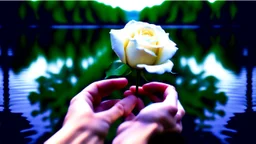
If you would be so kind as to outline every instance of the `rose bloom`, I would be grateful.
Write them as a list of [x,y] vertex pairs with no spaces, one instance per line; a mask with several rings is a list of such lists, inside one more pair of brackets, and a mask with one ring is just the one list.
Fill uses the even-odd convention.
[[155,73],[162,74],[165,72],[171,72],[173,67],[173,63],[169,60],[176,52],[178,48],[177,48],[175,43],[169,39],[169,34],[167,33],[159,26],[143,22],[139,22],[132,20],[126,24],[124,28],[119,30],[110,30],[111,42],[112,48],[122,62],[128,65],[133,68],[140,69],[144,68],[150,73]]

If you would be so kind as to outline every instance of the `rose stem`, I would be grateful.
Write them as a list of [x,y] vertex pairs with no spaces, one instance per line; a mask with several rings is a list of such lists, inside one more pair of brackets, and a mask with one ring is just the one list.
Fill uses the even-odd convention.
[[136,96],[139,97],[138,91],[139,83],[140,78],[139,77],[140,75],[140,71],[138,70],[136,70]]

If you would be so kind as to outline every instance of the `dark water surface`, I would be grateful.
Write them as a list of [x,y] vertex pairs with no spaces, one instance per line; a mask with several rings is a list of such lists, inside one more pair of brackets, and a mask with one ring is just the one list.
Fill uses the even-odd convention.
[[[50,80],[41,83],[35,80],[41,76],[47,77],[57,83],[62,83],[46,74],[47,70],[59,75],[61,81],[62,74],[70,74],[69,81],[72,85],[81,79],[89,79],[87,83],[103,78],[104,73],[98,72],[99,76],[91,79],[92,73],[86,73],[85,76],[79,74],[75,74],[80,69],[94,69],[99,68],[95,64],[103,58],[110,57],[116,58],[110,47],[109,34],[109,29],[106,28],[102,30],[97,28],[89,30],[85,29],[79,30],[69,29],[70,30],[62,29],[39,30],[35,29],[23,30],[18,30],[17,34],[13,35],[3,35],[9,32],[2,29],[0,45],[0,133],[0,143],[37,143],[39,138],[46,132],[50,132],[52,123],[45,117],[49,117],[53,109],[47,109],[33,117],[32,112],[39,109],[43,104],[38,101],[33,105],[28,97],[31,92],[40,92],[39,86],[50,82]],[[214,120],[205,120],[203,124],[210,127],[199,128],[201,123],[198,118],[191,118],[189,113],[184,119],[184,139],[189,143],[253,143],[255,140],[256,116],[255,112],[256,108],[256,74],[255,59],[252,41],[248,41],[241,39],[242,36],[232,29],[227,30],[219,29],[209,30],[207,36],[205,30],[199,30],[189,29],[182,31],[177,30],[175,28],[167,30],[175,33],[169,33],[177,44],[180,50],[174,64],[181,68],[185,65],[189,66],[193,74],[197,75],[203,70],[206,76],[212,75],[219,80],[216,85],[217,91],[224,92],[228,99],[225,105],[217,103],[216,109],[225,111],[224,116],[215,115],[209,111],[205,110],[204,114],[209,116],[214,115]],[[72,71],[61,71],[62,66],[74,69],[74,75]],[[102,63],[99,67],[105,67],[113,59],[107,59],[106,64]],[[176,81],[178,85],[182,80],[177,79]],[[191,82],[200,83],[199,79]],[[190,93],[192,98],[194,93]],[[61,39],[63,34],[65,38]],[[200,86],[204,87],[204,83]],[[49,100],[49,104],[53,102]]]

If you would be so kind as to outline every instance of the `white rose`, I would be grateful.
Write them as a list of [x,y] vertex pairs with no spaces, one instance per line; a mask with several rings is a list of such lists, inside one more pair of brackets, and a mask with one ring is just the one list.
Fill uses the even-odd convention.
[[173,67],[173,63],[169,60],[176,52],[178,48],[177,48],[175,43],[169,39],[169,34],[167,33],[159,26],[143,22],[139,22],[132,20],[126,24],[124,28],[119,30],[111,30],[110,32],[112,48],[117,55],[123,63],[127,64],[132,67],[139,69],[144,68],[150,73],[155,73],[162,74],[165,72],[171,72]]

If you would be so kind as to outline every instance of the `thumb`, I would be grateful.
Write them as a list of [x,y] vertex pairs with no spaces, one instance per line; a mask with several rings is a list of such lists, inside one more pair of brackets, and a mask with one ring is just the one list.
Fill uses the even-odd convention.
[[126,97],[118,102],[111,108],[108,110],[98,113],[96,114],[103,119],[104,119],[111,124],[112,123],[114,122],[119,118],[123,116],[126,116],[130,114],[134,108],[137,102],[137,97],[133,95],[129,95],[131,96]]

